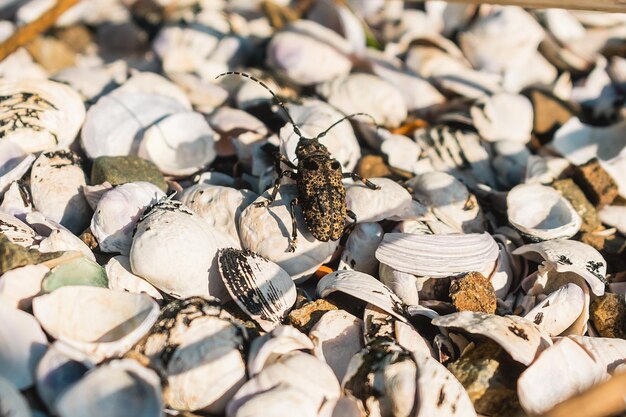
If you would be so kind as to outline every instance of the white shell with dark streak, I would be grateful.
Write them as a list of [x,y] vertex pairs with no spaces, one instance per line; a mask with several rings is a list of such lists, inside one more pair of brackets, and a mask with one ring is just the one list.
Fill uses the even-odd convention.
[[270,331],[280,324],[296,300],[296,287],[288,273],[276,264],[253,252],[230,248],[218,251],[218,265],[222,279],[228,291],[239,307],[266,331]]

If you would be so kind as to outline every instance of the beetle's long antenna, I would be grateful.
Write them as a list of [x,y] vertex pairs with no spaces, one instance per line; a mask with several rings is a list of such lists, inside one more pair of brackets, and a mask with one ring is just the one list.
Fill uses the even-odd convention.
[[238,75],[250,79],[255,82],[259,84],[269,92],[272,96],[277,104],[280,106],[287,116],[289,121],[292,125],[296,134],[300,137],[303,137],[298,127],[290,115],[283,103],[278,97],[265,83],[258,79],[248,74],[241,72],[234,71],[230,71],[217,75],[215,79],[228,75]]
[[374,125],[378,126],[377,122],[376,121],[370,114],[366,113],[358,112],[360,113],[354,113],[343,117],[339,120],[334,123],[329,127],[314,138],[316,140],[318,140],[326,135],[331,129],[345,120],[356,116],[366,116],[370,118],[374,123]]

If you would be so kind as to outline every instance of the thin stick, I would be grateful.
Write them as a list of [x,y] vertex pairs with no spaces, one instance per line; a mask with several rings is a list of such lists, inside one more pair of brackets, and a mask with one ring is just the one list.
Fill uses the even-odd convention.
[[492,4],[511,5],[515,5],[527,8],[556,8],[573,9],[610,12],[626,12],[626,0],[485,0],[449,0],[452,2],[480,4],[487,3]]
[[57,0],[56,4],[35,20],[19,28],[7,39],[0,45],[0,62],[19,48],[27,44],[39,35],[49,29],[63,13],[78,2],[80,0]]
[[609,380],[600,384],[596,385],[579,395],[560,403],[551,410],[540,417],[609,417],[626,410],[626,372],[623,373],[617,373]]

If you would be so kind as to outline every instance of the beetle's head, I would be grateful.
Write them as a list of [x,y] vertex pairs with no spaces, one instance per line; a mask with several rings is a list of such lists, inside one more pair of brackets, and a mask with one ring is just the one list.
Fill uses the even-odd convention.
[[299,160],[301,160],[314,155],[328,156],[330,155],[326,147],[322,144],[316,139],[301,138],[298,143],[295,153]]

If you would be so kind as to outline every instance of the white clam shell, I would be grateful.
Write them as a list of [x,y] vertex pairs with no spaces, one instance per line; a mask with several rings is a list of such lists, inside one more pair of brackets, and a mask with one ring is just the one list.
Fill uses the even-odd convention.
[[[306,20],[297,20],[273,36],[267,48],[267,65],[283,74],[297,84],[302,85],[314,84],[332,79],[350,72],[352,64],[348,56],[351,47],[346,40],[333,31],[312,21]],[[317,65],[310,65],[314,61]]]
[[600,220],[605,224],[611,227],[615,227],[621,234],[626,235],[626,206],[616,206],[610,205],[602,208],[598,213]]
[[374,254],[383,237],[384,232],[382,227],[377,223],[361,223],[356,225],[354,229],[349,236],[342,254],[340,262],[337,269],[341,270],[346,269],[354,270],[373,275],[378,271],[379,263]]
[[86,199],[92,210],[96,209],[98,203],[105,193],[114,188],[108,181],[103,182],[105,183],[94,185],[88,185],[83,188],[83,193]]
[[35,162],[31,171],[31,191],[34,207],[46,217],[66,227],[74,233],[79,234],[86,228],[91,214],[91,210],[82,193],[82,189],[86,184],[86,177],[75,154],[65,151],[50,153],[42,153]]
[[606,262],[600,253],[592,247],[581,242],[569,240],[554,240],[525,245],[515,250],[512,254],[521,256],[538,263],[542,261],[560,273],[571,272],[583,277],[595,295],[600,296],[604,294],[606,275]]
[[582,313],[587,301],[583,290],[576,284],[570,283],[561,287],[535,306],[532,310],[525,314],[525,318],[534,322],[544,332],[552,337],[560,335],[574,323]]
[[[289,273],[296,283],[306,280],[319,266],[330,259],[338,245],[338,241],[321,242],[315,239],[308,230],[302,216],[300,208],[296,206],[296,218],[298,230],[298,243],[296,251],[292,253],[287,251],[291,234],[291,218],[289,210],[289,202],[298,195],[296,186],[290,184],[282,185],[275,201],[268,208],[251,205],[242,212],[239,224],[239,229],[242,246],[276,263],[283,269]],[[269,196],[267,192],[256,201],[264,200]]]
[[150,296],[158,302],[162,301],[163,297],[158,290],[145,280],[131,272],[130,259],[126,256],[115,256],[110,259],[105,266],[108,281],[109,289],[117,291],[125,291],[138,294],[144,293]]
[[65,68],[54,74],[53,80],[69,85],[81,95],[85,101],[89,101],[94,100],[109,89],[115,81],[113,68],[118,67],[114,64],[111,68],[87,66],[78,65],[76,66]]
[[289,386],[280,385],[267,391],[254,396],[247,401],[232,414],[228,417],[278,417],[292,415],[296,415],[304,417],[318,417],[317,411],[318,407],[299,389]]
[[451,175],[443,172],[434,171],[418,175],[409,180],[406,185],[412,189],[412,197],[428,206],[439,219],[458,231],[466,233],[481,233],[485,230],[484,226],[485,220],[481,209],[475,196],[471,194],[464,184]]
[[388,287],[407,305],[418,305],[419,301],[419,295],[418,291],[417,280],[414,275],[396,270],[387,265],[381,263],[379,269],[379,276],[381,281]]
[[390,217],[401,216],[406,213],[411,205],[411,196],[409,192],[395,181],[385,178],[370,178],[369,180],[381,188],[376,190],[371,189],[361,182],[354,183],[346,187],[346,206],[356,214],[358,223],[369,222],[377,222]]
[[277,360],[282,355],[297,350],[312,350],[314,346],[310,338],[303,333],[291,326],[282,325],[275,328],[271,331],[253,340],[251,344],[248,359],[248,374],[252,377],[260,373],[264,368]]
[[392,167],[398,168],[410,172],[415,172],[420,169],[416,166],[422,151],[420,147],[416,142],[405,136],[391,133],[388,131],[380,130],[380,133],[384,140],[380,146],[380,149],[387,157],[388,164]]
[[2,302],[25,311],[29,311],[32,303],[32,299],[40,293],[42,289],[41,286],[43,278],[51,270],[42,264],[38,265],[28,265],[8,271],[0,276],[0,298]]
[[32,246],[35,242],[36,234],[34,230],[28,225],[12,215],[0,211],[0,232],[8,238],[13,243],[26,247]]
[[95,262],[96,260],[94,253],[91,250],[81,239],[68,230],[59,225],[60,227],[51,231],[49,235],[40,241],[38,248],[40,252],[76,251],[78,251],[86,257]]
[[72,88],[60,83],[44,80],[23,80],[17,81],[8,79],[0,80],[0,96],[4,97],[0,111],[0,116],[4,122],[1,131],[3,135],[3,140],[14,142],[26,152],[32,153],[55,149],[67,148],[74,140],[85,118],[85,108],[81,98]]
[[282,322],[295,302],[297,297],[296,288],[289,274],[276,264],[252,252],[229,248],[218,251],[217,259],[221,277],[226,288],[237,305],[266,331],[270,331]]
[[577,342],[587,352],[588,352],[596,362],[602,364],[608,373],[613,373],[626,356],[626,340],[618,338],[611,338],[571,335],[567,337]]
[[96,103],[89,108],[81,132],[81,143],[88,157],[94,159],[100,156],[115,156],[136,154],[145,130],[157,121],[171,114],[186,111],[186,108],[178,101],[165,95],[125,92],[114,92],[100,98]]
[[30,213],[32,210],[32,202],[27,188],[25,184],[15,181],[10,184],[3,197],[2,203],[0,205],[0,211],[17,217],[24,218],[26,214]]
[[26,152],[18,145],[11,141],[2,141],[0,144],[0,197],[2,197],[12,183],[22,178],[29,169],[36,157]]
[[312,403],[316,411],[324,401],[340,398],[340,386],[332,370],[326,363],[310,354],[296,351],[282,356],[275,362],[266,367],[258,374],[243,385],[228,404],[226,411],[226,416],[236,416],[238,410],[251,398],[279,385],[294,388],[301,392],[305,398]]
[[372,276],[361,272],[353,271],[335,271],[323,277],[317,284],[317,294],[321,297],[325,297],[334,292],[340,292],[354,297],[360,300],[370,303],[393,316],[402,321],[407,321],[407,317],[404,304],[389,288]]
[[225,102],[228,97],[228,92],[220,86],[204,80],[194,74],[186,73],[178,73],[174,74],[169,74],[169,78],[174,82],[185,92],[186,96],[196,110],[203,113],[210,113]]
[[33,312],[48,334],[83,352],[95,362],[124,354],[148,331],[159,315],[159,305],[151,298],[142,294],[121,293],[98,287],[82,286],[64,286],[51,293],[37,297],[33,301]]
[[482,138],[488,141],[493,142],[507,140],[523,143],[530,141],[531,133],[533,126],[533,108],[529,99],[524,96],[504,93],[499,93],[489,97],[483,98],[473,105],[471,109],[472,120]]
[[138,222],[130,253],[130,261],[133,274],[140,276],[162,291],[179,299],[195,295],[223,298],[228,297],[218,272],[216,255],[219,248],[237,247],[238,243],[229,236],[210,226],[201,218],[177,202],[165,200],[150,208]]
[[400,90],[390,83],[374,75],[362,73],[354,73],[343,77],[333,79],[317,86],[317,92],[325,98],[332,105],[346,114],[361,112],[368,113],[375,119],[377,124],[392,128],[398,126],[406,119],[408,111]]
[[[119,416],[158,417],[162,415],[162,408],[161,389],[159,377],[155,372],[142,366],[134,360],[126,359],[111,362],[94,369],[86,374],[82,379],[68,390],[58,399],[57,406],[60,415],[67,417],[101,417],[115,415]],[[103,407],[104,402],[107,406]]]
[[24,389],[30,387],[34,382],[34,375],[36,367],[48,348],[48,341],[38,322],[33,316],[10,305],[3,300],[0,300],[0,316],[2,324],[0,328],[0,377],[7,380],[18,389]]
[[530,321],[518,316],[500,316],[483,313],[465,311],[435,318],[432,322],[436,326],[455,329],[460,329],[471,334],[481,335],[490,338],[500,345],[513,359],[525,365],[529,365],[541,351],[552,344],[550,338],[540,330],[538,326]]
[[216,156],[214,145],[217,136],[203,116],[199,113],[187,111],[170,115],[158,121],[147,129],[139,148],[138,155],[155,163],[164,174],[175,176],[187,176],[192,174],[212,162]]
[[510,190],[507,196],[507,211],[509,222],[517,229],[524,234],[535,240],[546,240],[572,237],[579,231],[582,224],[582,219],[567,200],[554,188],[537,184],[521,184]]
[[211,226],[230,236],[237,241],[239,240],[239,234],[237,228],[243,210],[251,204],[259,196],[250,190],[238,190],[229,186],[213,185],[204,183],[200,183],[186,188],[180,201],[197,214]]
[[418,235],[401,233],[386,233],[375,255],[379,261],[399,271],[419,276],[437,278],[443,278],[474,271],[479,272],[486,276],[490,276],[499,255],[499,248],[493,237],[487,233],[479,234]]
[[336,400],[325,402],[319,411],[318,417],[362,417],[365,412],[359,403],[351,397],[342,397]]
[[166,96],[176,100],[186,109],[191,111],[192,107],[191,103],[186,94],[182,89],[175,84],[159,74],[152,72],[135,72],[132,76],[125,81],[116,91],[116,93],[123,92],[154,94]]
[[120,185],[105,193],[99,201],[91,221],[91,230],[97,240],[100,251],[107,252],[120,253],[127,256],[129,254],[133,238],[132,233],[137,221],[145,209],[165,196],[164,192],[156,186],[147,182],[134,182]]
[[33,415],[27,402],[20,392],[11,382],[0,376],[0,397],[2,400],[0,403],[0,414],[13,417],[32,417]]
[[557,404],[576,394],[580,393],[597,383],[609,378],[605,368],[600,364],[580,345],[568,338],[562,338],[543,352],[533,364],[521,374],[517,384],[520,404],[527,413],[540,414],[549,410]]
[[313,355],[325,361],[331,368],[335,374],[338,380],[342,380],[346,372],[349,362],[353,355],[360,351],[362,347],[362,320],[343,310],[332,310],[325,313],[317,322],[309,332],[309,337],[313,342],[314,347],[312,351]]
[[[304,136],[312,138],[323,132],[335,122],[345,116],[335,108],[327,103],[319,100],[305,100],[302,105],[287,105],[292,118],[299,128]],[[325,136],[320,139],[320,143],[327,147],[333,158],[340,162],[344,171],[349,171],[353,170],[361,156],[360,147],[349,121],[344,121],[329,131]],[[300,137],[295,134],[292,125],[288,123],[280,130],[280,150],[288,159],[297,164],[297,158],[295,152]]]

